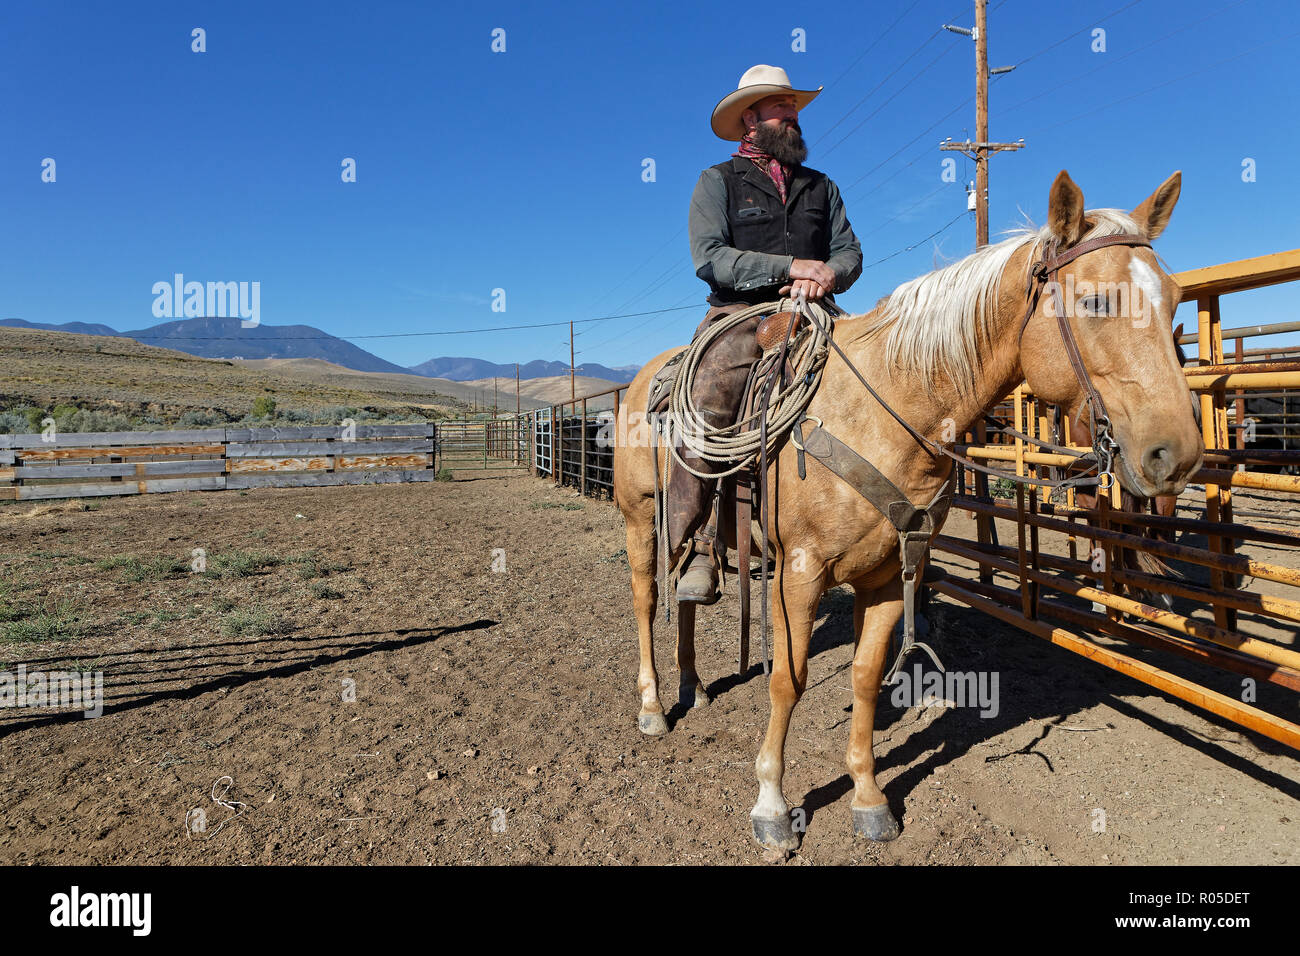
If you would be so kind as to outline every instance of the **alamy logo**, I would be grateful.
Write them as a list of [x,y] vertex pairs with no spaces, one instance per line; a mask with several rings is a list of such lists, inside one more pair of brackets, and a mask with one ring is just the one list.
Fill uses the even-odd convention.
[[55,927],[131,927],[135,936],[148,936],[151,931],[151,893],[81,893],[78,886],[73,885],[69,893],[56,893],[51,898],[50,924]]
[[890,700],[894,706],[904,708],[917,706],[930,707],[978,707],[982,718],[996,717],[1000,710],[999,695],[999,672],[923,671],[922,664],[916,663],[910,673],[904,669],[896,675]]
[[37,670],[28,672],[25,665],[19,664],[15,673],[0,670],[0,707],[63,708],[81,708],[85,718],[99,717],[103,712],[103,671],[79,672],[57,671],[48,673]]
[[161,281],[154,283],[151,291],[155,297],[152,309],[153,316],[160,318],[240,317],[242,328],[254,328],[260,324],[260,281],[212,282],[185,281],[183,274],[177,272],[171,282]]

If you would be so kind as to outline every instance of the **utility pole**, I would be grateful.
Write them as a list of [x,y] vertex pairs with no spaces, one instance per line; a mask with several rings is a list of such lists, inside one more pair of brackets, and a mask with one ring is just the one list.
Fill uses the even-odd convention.
[[518,363],[515,363],[516,369],[516,415],[520,415],[520,390],[519,367]]
[[576,401],[575,370],[575,362],[574,339],[573,321],[571,319],[570,326],[570,348],[571,356],[570,367],[571,389],[571,401]]
[[[939,146],[942,151],[959,151],[973,160],[976,166],[976,178],[969,202],[976,214],[976,248],[987,246],[989,238],[988,189],[988,159],[992,153],[1024,148],[1023,137],[1016,143],[990,143],[988,133],[988,88],[990,75],[1012,72],[1014,66],[994,68],[991,72],[988,67],[987,18],[987,0],[975,0],[975,27],[971,30],[945,24],[944,29],[971,37],[975,41],[976,79],[976,140],[957,143],[948,138]],[[988,515],[978,515],[977,520],[977,539],[982,544],[997,544],[996,526]],[[977,472],[974,476],[976,497],[989,498],[988,476]],[[987,440],[987,430],[982,417],[974,426],[974,441],[982,446]],[[982,565],[979,575],[981,582],[992,583],[992,571]]]
[[494,396],[493,405],[493,418],[496,419],[498,412],[498,379],[494,374],[493,379]]
[[1015,67],[1002,67],[989,71],[987,53],[987,0],[975,0],[975,29],[970,30],[945,24],[944,29],[974,38],[976,51],[976,140],[957,143],[947,138],[940,146],[941,150],[962,152],[975,162],[974,208],[976,215],[976,247],[987,246],[989,239],[988,198],[988,158],[992,153],[1024,148],[1023,138],[1016,143],[992,143],[988,141],[988,83],[990,75],[1011,72]]

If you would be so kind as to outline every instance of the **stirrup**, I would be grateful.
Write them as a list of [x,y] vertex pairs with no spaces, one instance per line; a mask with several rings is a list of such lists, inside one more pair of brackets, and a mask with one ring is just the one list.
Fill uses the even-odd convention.
[[683,558],[678,570],[676,590],[677,601],[698,604],[708,606],[716,603],[721,597],[716,566],[711,549],[707,552],[696,547],[702,543],[694,539],[691,549]]

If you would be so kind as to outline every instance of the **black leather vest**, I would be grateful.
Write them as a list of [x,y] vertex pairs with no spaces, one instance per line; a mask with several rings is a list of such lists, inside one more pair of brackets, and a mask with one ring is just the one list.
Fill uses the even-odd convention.
[[[745,251],[753,251],[825,262],[830,258],[831,225],[829,219],[828,178],[823,173],[803,166],[795,167],[787,183],[787,202],[782,204],[771,178],[748,159],[734,157],[713,167],[721,173],[726,186],[728,222],[732,247]],[[711,282],[713,294],[710,301],[759,303],[777,298],[777,290],[785,283],[749,290],[722,289]]]

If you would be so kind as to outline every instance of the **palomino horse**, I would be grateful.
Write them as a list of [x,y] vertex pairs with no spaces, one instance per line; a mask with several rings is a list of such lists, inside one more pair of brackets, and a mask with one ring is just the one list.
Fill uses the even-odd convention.
[[[1084,387],[1069,358],[1047,293],[1029,310],[1032,265],[1096,236],[1155,237],[1165,228],[1180,192],[1180,173],[1175,173],[1129,215],[1114,209],[1085,210],[1082,192],[1064,170],[1051,186],[1047,226],[991,246],[898,288],[866,315],[838,319],[833,339],[881,396],[908,424],[934,441],[961,434],[1022,381],[1076,418],[1084,402]],[[786,442],[769,465],[769,532],[774,566],[769,726],[756,762],[759,795],[750,817],[756,841],[770,849],[793,850],[798,843],[782,788],[785,743],[793,709],[807,686],[809,643],[820,598],[827,589],[846,583],[855,589],[853,703],[847,765],[854,784],[852,803],[854,831],[874,840],[894,839],[900,830],[876,781],[871,734],[891,633],[903,609],[897,533],[880,512],[819,461],[807,460],[806,480],[799,477],[794,449]],[[1143,497],[1178,493],[1201,461],[1203,446],[1192,417],[1169,326],[1181,292],[1146,245],[1113,244],[1081,254],[1059,270],[1065,309],[1087,373],[1109,412],[1112,433],[1119,446],[1113,467],[1123,486]],[[614,496],[624,516],[640,645],[640,730],[651,735],[667,732],[653,652],[653,624],[657,606],[654,489],[663,454],[628,418],[644,410],[650,381],[673,351],[656,356],[633,380],[620,410],[614,468]],[[832,351],[808,416],[873,463],[919,507],[932,499],[951,478],[952,461],[923,447],[864,391],[845,361]],[[681,701],[698,707],[708,702],[694,662],[693,605],[681,605],[677,649]],[[1137,288],[1150,311],[1143,322],[1125,315],[1122,291]]]

